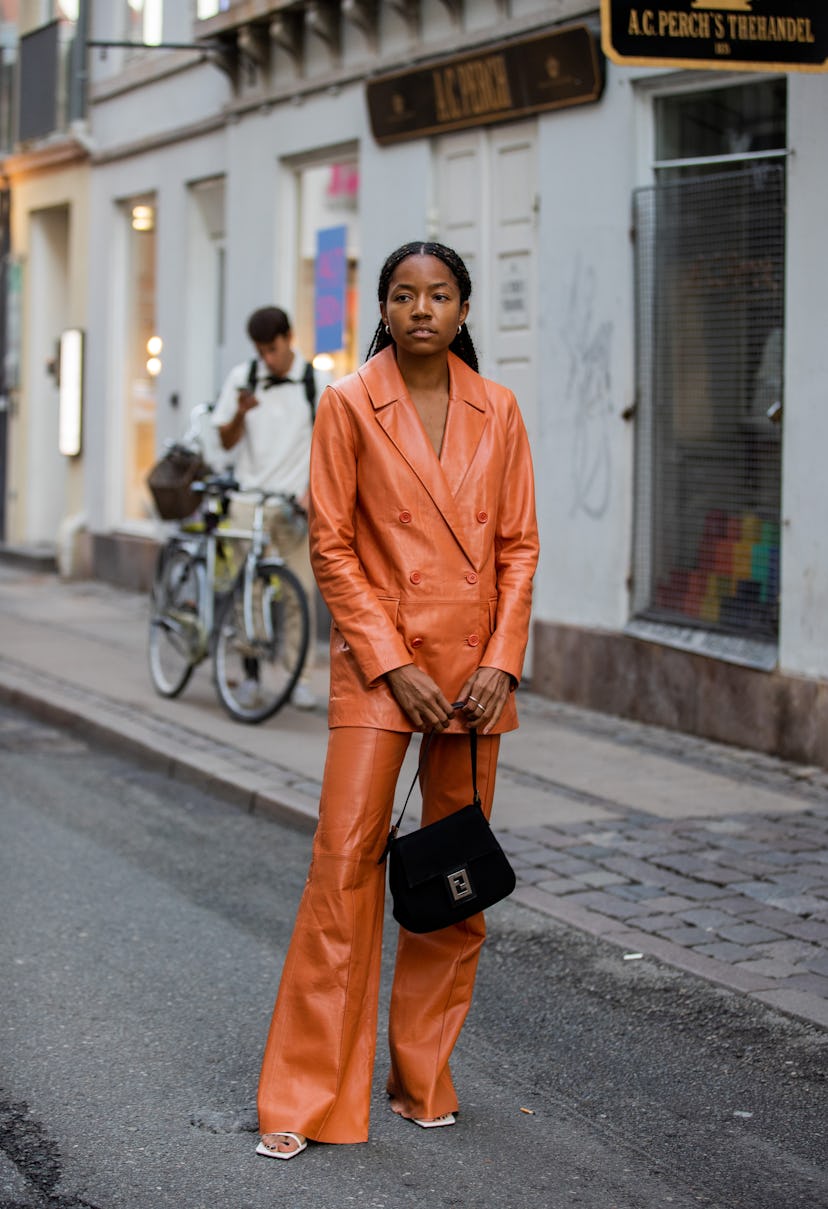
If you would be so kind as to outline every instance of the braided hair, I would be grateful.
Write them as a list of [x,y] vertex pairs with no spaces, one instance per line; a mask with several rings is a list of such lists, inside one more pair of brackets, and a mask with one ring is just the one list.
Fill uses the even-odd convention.
[[[395,270],[403,261],[412,256],[433,256],[443,262],[456,280],[460,293],[461,304],[469,299],[472,289],[470,276],[463,260],[454,250],[437,242],[425,241],[404,244],[389,255],[381,270],[378,285],[378,300],[382,305],[386,302],[391,278]],[[463,324],[449,347],[451,351],[463,360],[474,370],[478,371],[478,358],[467,325]],[[367,359],[395,342],[380,319],[367,353]]]

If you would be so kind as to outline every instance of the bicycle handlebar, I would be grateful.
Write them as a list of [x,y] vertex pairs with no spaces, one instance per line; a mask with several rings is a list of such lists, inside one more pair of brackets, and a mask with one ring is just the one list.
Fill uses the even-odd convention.
[[240,485],[231,471],[225,471],[220,474],[207,476],[202,480],[197,480],[191,484],[191,490],[198,494],[223,496],[240,490]]
[[191,491],[206,496],[215,496],[225,499],[231,494],[235,493],[257,497],[260,504],[266,504],[271,501],[280,501],[289,506],[293,513],[302,516],[306,516],[306,510],[302,508],[294,494],[260,488],[242,488],[231,469],[218,474],[207,476],[202,480],[197,480],[191,484]]

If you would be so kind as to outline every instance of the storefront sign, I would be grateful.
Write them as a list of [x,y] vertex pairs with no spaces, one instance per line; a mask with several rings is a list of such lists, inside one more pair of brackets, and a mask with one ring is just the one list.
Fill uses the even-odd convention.
[[632,0],[601,0],[602,44],[607,56],[617,63],[723,69],[828,71],[828,3],[824,0],[664,0],[660,3],[640,3]]
[[424,67],[371,80],[367,85],[367,98],[373,134],[381,144],[514,119],[534,113],[598,100],[604,85],[603,60],[595,36],[586,26],[580,25],[547,34],[491,47],[478,53],[440,61]]
[[346,257],[347,226],[318,230],[315,269],[315,353],[327,353],[340,351],[344,343],[343,333],[345,309]]

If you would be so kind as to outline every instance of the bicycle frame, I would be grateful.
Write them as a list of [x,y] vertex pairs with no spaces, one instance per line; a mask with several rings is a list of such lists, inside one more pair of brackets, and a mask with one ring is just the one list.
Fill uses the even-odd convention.
[[[280,498],[269,493],[261,492],[255,506],[253,525],[251,535],[251,543],[246,556],[242,574],[244,578],[243,607],[245,628],[249,634],[255,632],[254,607],[254,589],[257,575],[267,543],[267,539],[264,528],[264,515],[266,505],[269,499]],[[262,618],[265,628],[265,637],[268,644],[273,644],[274,634],[270,610],[263,610]],[[283,560],[278,556],[273,556],[267,559],[268,564],[276,566],[283,565]]]
[[[154,607],[150,622],[150,666],[155,686],[163,696],[177,696],[186,685],[195,666],[216,655],[220,609],[224,609],[223,601],[236,598],[244,631],[254,648],[258,643],[262,650],[275,652],[278,640],[278,623],[273,610],[283,591],[295,594],[297,585],[292,581],[284,590],[276,574],[290,575],[279,555],[264,555],[271,536],[265,526],[266,508],[271,501],[280,501],[287,509],[296,509],[294,498],[262,490],[241,493],[253,497],[252,528],[221,528],[230,494],[239,488],[233,477],[226,473],[192,486],[203,495],[198,519],[180,525],[159,553],[154,584]],[[238,572],[232,567],[237,558],[227,554],[233,579],[219,578],[220,542],[245,542],[245,552]],[[220,700],[233,712],[220,691]]]

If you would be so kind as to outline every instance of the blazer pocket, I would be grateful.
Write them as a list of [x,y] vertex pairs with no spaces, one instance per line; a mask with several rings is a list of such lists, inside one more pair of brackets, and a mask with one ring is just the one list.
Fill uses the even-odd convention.
[[399,629],[399,613],[400,601],[398,597],[378,596],[378,600],[391,621],[395,628]]
[[488,610],[489,636],[495,633],[497,621],[498,597],[490,597],[487,602]]

